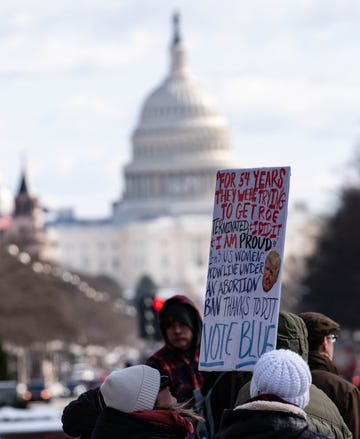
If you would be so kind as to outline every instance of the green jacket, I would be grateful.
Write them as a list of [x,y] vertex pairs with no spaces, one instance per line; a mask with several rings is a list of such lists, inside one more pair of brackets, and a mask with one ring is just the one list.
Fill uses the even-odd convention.
[[[340,439],[351,439],[352,435],[340,414],[336,406],[324,392],[312,384],[310,388],[310,399],[309,403],[305,409],[310,430],[321,433],[329,437]],[[295,314],[281,311],[279,316],[277,348],[290,349],[298,353],[307,361],[308,359],[308,353],[307,330],[304,322],[300,317]],[[239,406],[250,398],[250,383],[248,382],[239,390],[236,400],[235,407]]]

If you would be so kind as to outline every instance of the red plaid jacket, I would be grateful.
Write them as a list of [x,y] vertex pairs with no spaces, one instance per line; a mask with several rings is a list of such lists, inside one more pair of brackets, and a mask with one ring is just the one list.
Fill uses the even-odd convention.
[[[201,337],[202,321],[200,314],[193,302],[185,296],[180,295],[176,295],[166,301],[159,315],[159,323],[161,328],[165,343],[163,347],[152,355],[146,362],[146,364],[159,370],[162,375],[168,375],[170,382],[170,392],[177,398],[178,402],[188,402],[188,407],[194,406],[193,394],[193,390],[201,387],[204,380],[203,375],[198,369],[200,341]],[[162,325],[162,319],[166,312],[167,306],[175,302],[183,303],[192,308],[197,318],[197,326],[194,330],[194,343],[192,348],[186,352],[172,347],[166,339],[165,331]]]

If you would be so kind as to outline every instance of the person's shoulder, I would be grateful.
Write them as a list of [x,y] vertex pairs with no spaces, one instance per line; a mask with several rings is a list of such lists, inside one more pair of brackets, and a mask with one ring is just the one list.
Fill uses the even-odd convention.
[[145,364],[151,367],[157,368],[157,369],[165,364],[165,363],[172,362],[171,357],[172,359],[172,351],[165,345],[149,356],[147,360],[146,359]]
[[314,370],[311,372],[312,374],[314,384],[322,388],[322,384],[329,385],[335,388],[339,391],[344,393],[345,396],[350,393],[354,394],[358,394],[360,398],[360,392],[358,388],[353,384],[341,376],[333,372],[325,370],[318,370]]
[[315,384],[311,384],[310,389],[310,400],[308,406],[304,409],[307,413],[316,415],[331,422],[342,423],[342,418],[338,409],[336,405],[327,394],[327,393],[320,388]]
[[155,360],[162,357],[166,354],[168,353],[168,349],[166,345],[163,345],[162,347],[151,354],[145,362],[145,364],[148,364],[149,361],[153,361],[155,358]]
[[341,397],[341,392],[343,393],[344,397],[347,401],[347,403],[351,406],[353,406],[353,404],[357,404],[358,408],[360,408],[360,391],[358,387],[341,376],[337,375],[336,376],[335,384],[336,386],[336,390],[340,389],[340,395]]
[[99,389],[100,391],[100,386],[96,386],[98,387],[92,388],[90,389],[85,392],[81,395],[80,396],[79,398],[81,398],[81,396],[84,398],[89,399],[93,399],[98,397]]
[[93,404],[96,399],[97,401],[99,391],[99,387],[95,387],[97,388],[90,389],[80,394],[78,398],[77,399],[72,401],[64,408],[64,412],[68,410],[70,408],[72,408],[76,406],[81,406],[90,404],[92,405]]
[[76,437],[83,435],[87,432],[91,431],[101,410],[98,403],[98,397],[99,387],[94,389],[91,389],[81,394],[77,399],[70,402],[64,409],[61,418],[64,432],[71,436]]
[[319,388],[314,384],[311,384],[310,389],[310,397],[309,404],[304,408],[311,428],[324,434],[328,434],[340,438],[349,438],[351,435],[336,405],[335,404],[324,391]]

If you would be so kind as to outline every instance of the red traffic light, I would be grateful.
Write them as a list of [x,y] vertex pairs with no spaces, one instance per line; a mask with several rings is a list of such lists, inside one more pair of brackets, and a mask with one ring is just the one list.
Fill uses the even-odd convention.
[[165,302],[165,298],[155,297],[153,300],[152,304],[153,308],[156,312],[160,312]]

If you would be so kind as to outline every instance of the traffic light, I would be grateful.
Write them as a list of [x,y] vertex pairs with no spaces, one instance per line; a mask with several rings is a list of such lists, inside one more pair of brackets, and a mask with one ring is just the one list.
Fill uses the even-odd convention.
[[140,299],[138,303],[138,314],[140,334],[142,338],[149,339],[162,340],[162,335],[158,321],[158,315],[166,299],[156,297],[152,294],[144,294]]
[[138,314],[140,334],[141,338],[152,338],[154,334],[154,325],[155,315],[152,306],[153,299],[153,295],[149,294],[145,294],[139,299],[138,306]]
[[165,299],[160,297],[154,297],[153,300],[152,305],[152,309],[153,307],[156,322],[154,325],[154,330],[155,330],[154,334],[154,338],[157,340],[162,340],[163,336],[159,325],[159,314],[165,302]]
[[165,302],[165,298],[155,297],[153,299],[152,305],[155,311],[158,313],[160,312]]

